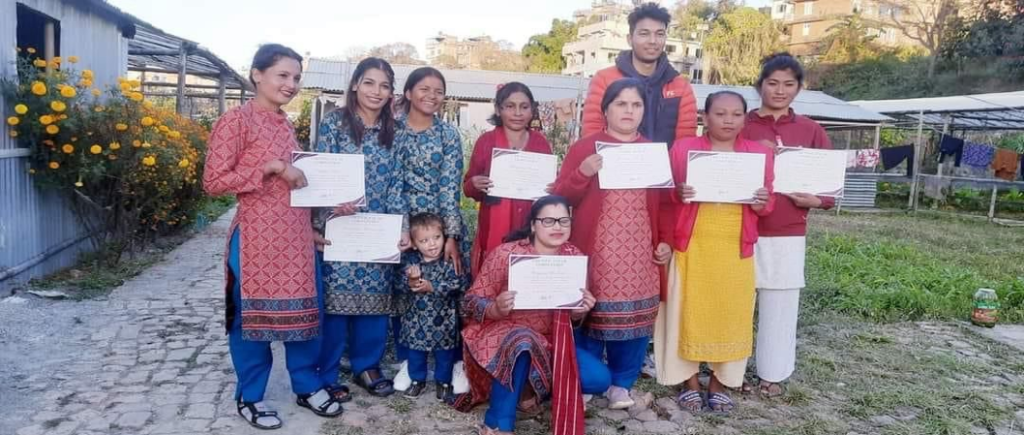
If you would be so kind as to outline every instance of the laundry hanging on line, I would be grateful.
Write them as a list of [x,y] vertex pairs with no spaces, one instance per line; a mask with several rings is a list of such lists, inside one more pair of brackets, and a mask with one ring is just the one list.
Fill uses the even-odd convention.
[[940,151],[939,162],[942,163],[947,156],[955,156],[954,166],[960,167],[963,154],[965,141],[962,139],[951,136],[952,135],[942,134],[939,147]]
[[907,160],[907,176],[912,176],[914,173],[914,157],[915,153],[913,144],[895,147],[880,149],[881,162],[884,170],[889,170],[899,165]]

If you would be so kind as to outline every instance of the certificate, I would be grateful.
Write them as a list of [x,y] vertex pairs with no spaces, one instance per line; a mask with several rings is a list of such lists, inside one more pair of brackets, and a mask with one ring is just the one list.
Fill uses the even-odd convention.
[[755,202],[755,192],[764,187],[765,155],[758,153],[699,151],[688,151],[687,177],[686,184],[694,188],[695,192],[694,202],[707,202],[751,204]]
[[668,153],[668,149],[666,143],[629,143],[628,144],[596,142],[596,150],[603,158],[603,167],[598,173],[600,189],[634,189],[657,188],[674,188],[674,183]]
[[555,182],[557,171],[557,157],[553,155],[505,149],[493,149],[489,178],[494,183],[488,194],[489,196],[525,200],[533,200],[547,195],[546,189],[549,184]]
[[774,191],[781,193],[809,193],[817,196],[841,198],[843,196],[848,153],[841,150],[827,150],[792,147],[777,147],[774,166],[775,170]]
[[304,188],[291,190],[291,207],[334,207],[340,204],[354,202],[358,206],[365,206],[365,170],[364,155],[324,153],[292,152],[292,165],[304,172],[308,185]]
[[514,299],[514,310],[535,309],[573,309],[581,306],[583,297],[581,290],[587,287],[587,277],[588,257],[584,256],[520,255],[511,255],[509,261],[509,291],[517,292]]
[[332,242],[324,247],[324,261],[343,262],[386,263],[395,264],[399,263],[401,252],[398,246],[401,239],[403,216],[387,214],[359,213],[349,216],[332,216],[326,221],[325,238]]

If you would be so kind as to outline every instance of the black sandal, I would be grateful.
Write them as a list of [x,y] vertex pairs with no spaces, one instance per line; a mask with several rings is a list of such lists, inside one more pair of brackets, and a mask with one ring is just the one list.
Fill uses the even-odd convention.
[[417,381],[413,380],[409,388],[404,392],[404,397],[414,398],[418,397],[422,393],[426,386],[426,382]]
[[372,369],[362,372],[353,382],[364,389],[370,394],[377,397],[388,397],[394,393],[393,382],[382,375],[378,369]]
[[[326,393],[328,398],[325,402],[318,406],[314,407],[308,400],[317,393],[297,395],[296,403],[300,406],[308,409],[318,416],[328,418],[336,417],[342,414],[344,410],[341,402],[325,389],[323,391]],[[332,412],[327,411],[335,404],[337,404],[339,408]]]
[[328,393],[340,403],[345,403],[350,402],[352,398],[350,390],[347,386],[343,385],[333,385],[325,387]]
[[[252,426],[258,429],[265,430],[272,430],[281,428],[283,423],[277,416],[279,414],[275,411],[259,411],[256,407],[256,402],[247,402],[237,401],[237,413]],[[270,418],[272,417],[277,419],[277,423],[273,425],[263,425],[258,422],[260,418]],[[248,410],[251,414],[248,418],[243,414],[243,410]]]
[[435,395],[437,400],[447,403],[451,400],[454,395],[454,388],[452,384],[437,382],[435,386]]

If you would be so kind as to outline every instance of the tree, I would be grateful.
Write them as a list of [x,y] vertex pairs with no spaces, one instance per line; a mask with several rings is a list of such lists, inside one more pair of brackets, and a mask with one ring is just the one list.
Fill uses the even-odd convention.
[[522,50],[522,55],[525,59],[527,64],[527,71],[542,73],[559,73],[565,68],[566,64],[562,54],[562,49],[565,44],[576,39],[578,27],[573,21],[554,19],[549,33],[532,36]]
[[[945,45],[947,40],[954,36],[956,30],[960,25],[958,14],[958,0],[879,0],[879,14],[881,18],[870,23],[878,27],[893,26],[909,39],[918,42],[927,52],[930,57],[927,75],[929,79],[934,76],[940,51]],[[887,9],[888,13],[882,12]]]
[[474,55],[478,60],[481,69],[485,70],[500,71],[523,72],[527,71],[527,61],[519,52],[502,48],[496,44],[496,45],[483,47]]
[[704,42],[705,58],[710,67],[710,82],[733,85],[748,85],[754,82],[760,71],[760,61],[768,55],[781,50],[783,46],[781,40],[782,32],[778,25],[768,16],[748,7],[743,7],[722,15],[714,23],[711,31]]
[[946,40],[947,46],[943,51],[945,57],[966,59],[973,58],[1024,58],[1024,0],[985,0],[979,5],[976,16],[969,25],[963,26],[955,37]]
[[827,35],[821,43],[823,56],[822,61],[828,63],[850,63],[875,56],[879,50],[874,41],[878,36],[868,35],[868,27],[859,13],[845,17],[837,23],[829,27]]
[[716,9],[708,0],[682,0],[677,2],[673,12],[673,22],[677,24],[673,28],[673,36],[686,40],[691,39],[688,34],[701,31],[701,27],[705,25],[716,16]]
[[369,49],[360,53],[355,49],[351,49],[346,53],[350,61],[358,61],[367,57],[377,57],[385,60],[393,64],[418,65],[424,65],[425,61],[419,60],[418,50],[410,43],[399,42],[397,43],[391,43]]

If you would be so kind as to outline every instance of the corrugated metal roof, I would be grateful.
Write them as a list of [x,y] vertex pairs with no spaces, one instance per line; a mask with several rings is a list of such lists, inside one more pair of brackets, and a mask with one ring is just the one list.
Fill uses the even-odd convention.
[[951,128],[966,129],[1024,129],[1024,91],[926,98],[887,100],[872,100],[852,101],[851,103],[866,109],[915,122],[923,118],[925,123],[936,125],[943,125],[949,121]]
[[[485,101],[492,100],[499,84],[518,80],[529,86],[538,101],[550,101],[584,96],[589,85],[589,78],[573,76],[492,71],[440,69],[446,79],[448,96],[452,98]],[[878,123],[891,120],[891,118],[859,107],[817,91],[801,91],[792,105],[797,112],[818,120],[832,120],[842,122]],[[355,67],[355,62],[311,58],[304,72],[303,88],[320,89],[330,92],[343,92],[350,79],[350,73]],[[731,90],[744,95],[751,107],[759,107],[760,99],[756,91],[751,87],[711,85],[693,85],[698,109],[702,110],[705,98],[712,93],[724,90]],[[393,65],[396,76],[396,89],[401,89],[407,76],[419,66]]]

